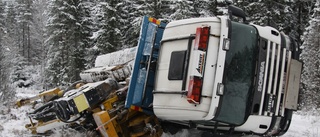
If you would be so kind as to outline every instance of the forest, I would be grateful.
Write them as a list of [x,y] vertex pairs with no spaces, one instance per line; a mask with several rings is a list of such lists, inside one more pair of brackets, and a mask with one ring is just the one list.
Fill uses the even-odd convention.
[[[84,70],[92,67],[95,59],[98,55],[109,53],[121,49],[136,46],[139,35],[141,18],[146,15],[159,19],[164,22],[188,18],[213,16],[223,14],[224,3],[219,0],[10,0],[2,0],[0,6],[0,102],[6,102],[12,100],[15,96],[17,88],[26,88],[32,86],[36,87],[40,90],[49,89],[55,87],[64,87],[71,83],[80,79],[79,73]],[[234,0],[234,4],[244,10],[250,23],[271,26],[289,35],[299,42],[301,51],[300,59],[304,62],[301,84],[300,109],[311,109],[320,108],[320,4],[320,0]]]

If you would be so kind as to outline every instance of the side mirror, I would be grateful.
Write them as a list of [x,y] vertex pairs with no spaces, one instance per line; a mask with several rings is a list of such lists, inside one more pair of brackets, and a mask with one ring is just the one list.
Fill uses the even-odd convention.
[[243,22],[246,22],[246,17],[245,13],[241,8],[231,5],[228,6],[228,12],[231,19],[232,15],[239,17],[243,19]]

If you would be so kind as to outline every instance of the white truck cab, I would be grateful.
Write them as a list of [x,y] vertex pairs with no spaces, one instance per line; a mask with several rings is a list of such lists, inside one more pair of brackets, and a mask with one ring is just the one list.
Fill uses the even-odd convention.
[[248,132],[256,134],[279,135],[285,133],[289,126],[291,121],[292,111],[297,109],[297,103],[299,88],[299,84],[301,69],[301,64],[298,60],[299,53],[296,43],[286,35],[271,27],[264,27],[252,24],[241,23],[232,21],[226,16],[217,16],[219,17],[195,18],[169,22],[164,30],[160,48],[155,80],[155,85],[153,93],[153,110],[156,116],[163,120],[174,121],[181,124],[194,125],[199,128],[211,129],[234,132]]

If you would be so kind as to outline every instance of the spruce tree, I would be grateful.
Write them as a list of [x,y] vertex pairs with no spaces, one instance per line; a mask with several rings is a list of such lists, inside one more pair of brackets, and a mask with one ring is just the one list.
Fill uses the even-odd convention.
[[320,2],[318,1],[315,6],[311,19],[304,35],[304,41],[302,47],[301,59],[304,62],[302,76],[302,97],[301,101],[304,108],[310,108],[314,107],[319,108],[320,106],[320,88],[319,90],[320,84],[320,50],[320,27],[319,29],[320,23]]
[[72,31],[74,32],[73,36],[74,42],[71,47],[73,48],[70,55],[71,57],[70,61],[68,66],[70,66],[71,70],[69,70],[68,76],[72,82],[73,81],[80,80],[80,75],[79,77],[80,72],[84,70],[86,65],[86,61],[85,57],[87,52],[86,51],[92,43],[90,39],[92,31],[91,29],[92,27],[92,21],[90,17],[90,5],[91,3],[85,0],[80,0],[78,1],[73,1],[75,2],[71,4],[73,4],[75,8],[72,15],[74,15],[76,28]]
[[31,0],[17,0],[18,6],[18,13],[19,13],[17,17],[18,17],[19,33],[20,38],[19,42],[20,46],[19,45],[20,50],[20,54],[21,53],[23,57],[27,58],[28,63],[32,62],[31,57],[32,48],[31,45],[31,30],[33,22],[32,13],[32,7],[33,1]]
[[81,0],[68,1],[60,0],[54,0],[49,3],[48,17],[49,19],[47,23],[46,27],[48,38],[45,44],[49,47],[48,54],[48,64],[46,74],[48,78],[46,83],[51,83],[48,87],[55,86],[67,86],[68,84],[78,80],[80,80],[79,73],[85,69],[86,61],[86,51],[92,43],[90,39],[92,31],[92,27],[91,23],[90,14],[90,5],[87,5],[89,1]]
[[93,44],[93,40],[91,39],[93,31],[94,31],[94,25],[93,21],[92,8],[94,5],[94,3],[89,0],[82,0],[80,4],[78,6],[78,11],[80,28],[79,34],[80,42],[78,46],[82,48],[78,48],[77,54],[79,54],[79,65],[80,65],[80,61],[84,66],[78,66],[80,68],[82,68],[78,70],[81,71],[86,68],[91,68],[93,65],[92,57],[93,58],[97,57],[93,54],[93,56],[89,51]]
[[146,10],[148,15],[155,18],[159,19],[161,18],[162,10],[162,1],[160,0],[146,0],[145,2],[147,10],[146,8]]
[[116,51],[117,50],[121,49],[122,44],[121,37],[122,35],[120,29],[121,25],[123,25],[123,20],[121,20],[121,16],[119,14],[121,9],[118,4],[121,1],[117,0],[109,0],[111,1],[101,2],[99,3],[98,7],[100,11],[99,10],[99,15],[97,18],[98,23],[97,26],[98,30],[95,32],[94,41],[95,41],[94,46],[95,44],[97,54],[104,54]]
[[70,76],[69,73],[72,70],[70,66],[73,59],[71,56],[77,43],[77,39],[75,39],[75,34],[74,30],[75,30],[77,26],[74,15],[75,7],[71,1],[56,0],[50,1],[49,6],[48,15],[50,19],[48,20],[47,25],[47,30],[48,38],[45,44],[49,47],[48,56],[48,64],[47,73],[48,82],[52,84],[51,86],[64,86],[68,83],[73,81],[67,76]]
[[4,34],[5,28],[6,30],[5,26],[4,15],[4,9],[5,7],[4,2],[3,4],[1,0],[0,3],[0,83],[2,83],[0,86],[0,97],[1,99],[5,91],[4,88],[5,90],[5,88],[3,83],[7,83],[7,81],[6,77],[7,77],[5,65],[5,58],[4,47],[2,43],[3,40],[2,39]]
[[196,11],[195,10],[194,6],[194,2],[190,0],[187,0],[183,1],[173,1],[172,5],[173,4],[174,5],[173,8],[175,11],[174,13],[170,15],[170,19],[173,20],[177,20],[184,19],[192,17],[198,16]]
[[47,17],[44,13],[47,7],[47,1],[39,0],[33,0],[31,11],[32,17],[32,21],[30,26],[30,30],[31,36],[30,35],[31,51],[30,55],[31,57],[31,65],[44,65],[45,55],[47,49],[44,45],[45,37],[45,23],[48,18]]
[[0,45],[2,42],[3,35],[4,35],[6,30],[5,25],[6,25],[5,22],[5,5],[1,0],[0,3]]
[[67,47],[65,40],[67,39],[67,35],[65,33],[67,32],[66,27],[63,21],[65,21],[68,16],[64,16],[69,14],[65,13],[61,10],[65,8],[63,4],[64,2],[61,0],[55,0],[49,2],[49,8],[46,14],[48,15],[49,19],[47,22],[46,27],[48,38],[45,43],[48,48],[49,48],[47,56],[48,63],[46,71],[46,75],[47,81],[46,83],[50,84],[49,87],[53,87],[58,86],[65,84],[66,83],[62,83],[59,81],[62,81],[66,74],[65,75],[65,70],[63,70],[67,65],[67,52],[64,47]]
[[315,1],[309,0],[297,0],[290,3],[291,10],[292,9],[293,9],[292,13],[290,15],[296,18],[296,20],[292,21],[288,20],[292,23],[289,24],[291,30],[286,30],[290,32],[290,36],[294,37],[299,43],[300,44],[302,44],[302,37],[306,27],[308,26],[309,17],[311,16],[314,11],[313,9],[315,5]]
[[208,11],[204,13],[208,14],[204,16],[213,16],[218,15],[218,8],[217,10],[218,5],[217,0],[208,0],[208,2],[206,6],[206,11]]
[[17,13],[16,6],[12,4],[8,5],[7,6],[7,10],[5,18],[5,22],[6,30],[7,33],[3,36],[5,39],[6,40],[2,41],[3,44],[8,46],[9,47],[13,50],[18,50],[18,45],[19,39],[18,33],[19,27],[16,26],[18,26],[17,19]]
[[121,34],[123,34],[123,36],[122,38],[124,42],[123,44],[123,48],[125,48],[137,46],[140,28],[140,25],[142,16],[135,14],[136,9],[135,9],[137,5],[135,5],[134,1],[124,1],[123,4],[122,10],[121,17],[122,18],[124,23],[122,28],[121,29]]

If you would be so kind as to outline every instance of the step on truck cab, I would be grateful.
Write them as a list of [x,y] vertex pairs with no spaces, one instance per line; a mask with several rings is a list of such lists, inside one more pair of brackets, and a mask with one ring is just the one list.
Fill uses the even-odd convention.
[[[205,129],[217,132],[242,133],[265,135],[283,135],[289,127],[293,111],[297,109],[301,68],[298,46],[294,40],[288,36],[271,27],[251,24],[246,23],[244,13],[236,7],[229,6],[230,16],[223,16],[200,18],[194,18],[175,21],[166,24],[152,18],[145,17],[142,28],[126,102],[126,107],[156,115],[159,119],[200,129]],[[232,15],[238,16],[243,19],[243,23],[231,20]]]

